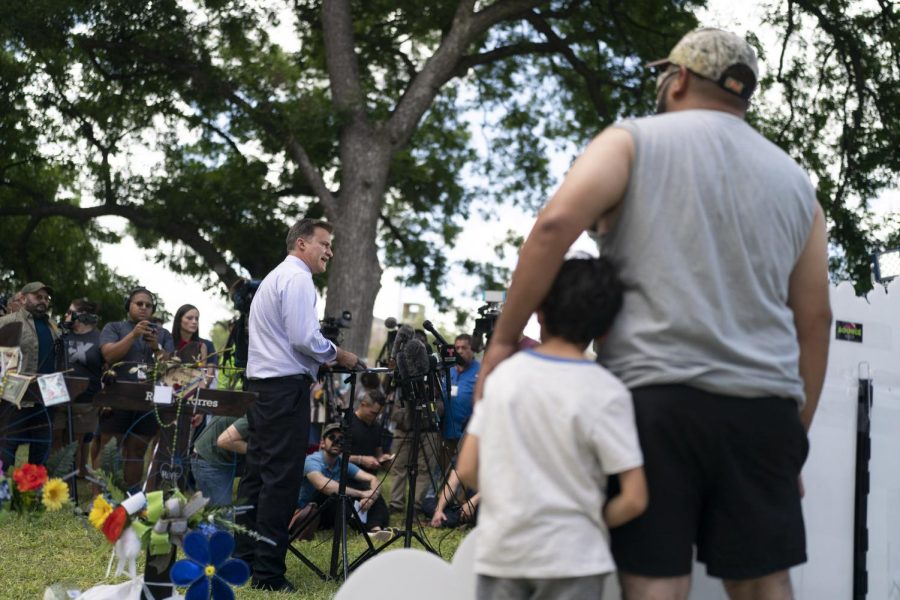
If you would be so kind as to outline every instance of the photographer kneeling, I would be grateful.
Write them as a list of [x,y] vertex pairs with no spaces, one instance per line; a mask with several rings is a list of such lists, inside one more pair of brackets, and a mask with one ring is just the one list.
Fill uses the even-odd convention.
[[[317,505],[319,528],[331,528],[335,523],[335,518],[338,514],[338,503],[326,500],[339,492],[343,438],[340,425],[332,422],[324,427],[320,451],[306,457],[304,467],[304,476],[301,484],[297,508],[302,509],[312,502]],[[347,475],[357,487],[352,487],[348,480],[345,493],[358,501],[357,509],[363,523],[351,519],[351,525],[360,530],[363,526],[376,541],[385,541],[394,535],[387,527],[389,519],[387,506],[380,494],[378,479],[350,462],[347,466]]]

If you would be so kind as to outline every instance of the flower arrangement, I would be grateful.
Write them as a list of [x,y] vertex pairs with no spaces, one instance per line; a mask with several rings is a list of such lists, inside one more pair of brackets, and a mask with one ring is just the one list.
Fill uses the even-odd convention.
[[236,524],[231,520],[234,508],[206,508],[209,500],[198,491],[188,498],[177,488],[170,492],[157,491],[126,496],[112,481],[112,477],[106,472],[92,470],[93,480],[104,488],[105,492],[94,498],[87,520],[112,544],[119,561],[115,574],[122,574],[127,567],[133,580],[135,576],[136,560],[142,549],[148,550],[148,559],[158,571],[162,572],[170,567],[175,555],[174,548],[184,546],[186,537],[195,529],[207,538],[225,530],[233,530],[274,545],[272,541]]
[[0,510],[16,511],[20,514],[44,511],[59,512],[69,501],[69,488],[67,483],[59,478],[49,477],[47,467],[28,463],[12,470],[11,476],[4,475],[2,462],[0,462]]

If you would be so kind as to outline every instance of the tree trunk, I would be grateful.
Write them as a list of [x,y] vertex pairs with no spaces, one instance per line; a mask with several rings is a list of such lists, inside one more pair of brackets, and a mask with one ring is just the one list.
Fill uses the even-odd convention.
[[342,171],[342,184],[333,221],[335,226],[334,239],[334,255],[329,268],[326,316],[339,317],[342,311],[349,310],[352,314],[352,328],[343,331],[343,347],[363,357],[367,355],[373,317],[372,312],[379,289],[382,270],[377,253],[378,224],[390,162],[389,144],[370,135],[350,135],[345,143],[344,164],[353,166]]

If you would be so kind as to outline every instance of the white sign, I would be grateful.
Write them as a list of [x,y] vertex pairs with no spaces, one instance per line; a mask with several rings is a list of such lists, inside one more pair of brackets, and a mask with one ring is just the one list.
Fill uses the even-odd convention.
[[70,398],[63,374],[59,372],[51,374],[40,376],[37,379],[42,396],[44,406],[51,406],[64,403],[69,402]]
[[165,404],[167,405],[172,404],[173,388],[165,385],[155,385],[154,390],[153,399],[156,404]]

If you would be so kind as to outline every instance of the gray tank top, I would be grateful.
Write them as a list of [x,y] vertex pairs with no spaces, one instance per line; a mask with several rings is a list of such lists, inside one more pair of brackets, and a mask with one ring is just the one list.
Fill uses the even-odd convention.
[[713,110],[690,110],[623,122],[617,125],[631,133],[635,143],[635,160],[620,214],[608,233],[599,238],[600,251],[618,265],[625,287],[624,307],[607,339],[599,346],[599,360],[630,388],[654,384],[681,383],[716,393],[744,397],[775,396],[805,401],[798,366],[799,349],[791,310],[786,306],[789,277],[809,235],[815,208],[815,192],[807,176],[788,155],[736,116]]

